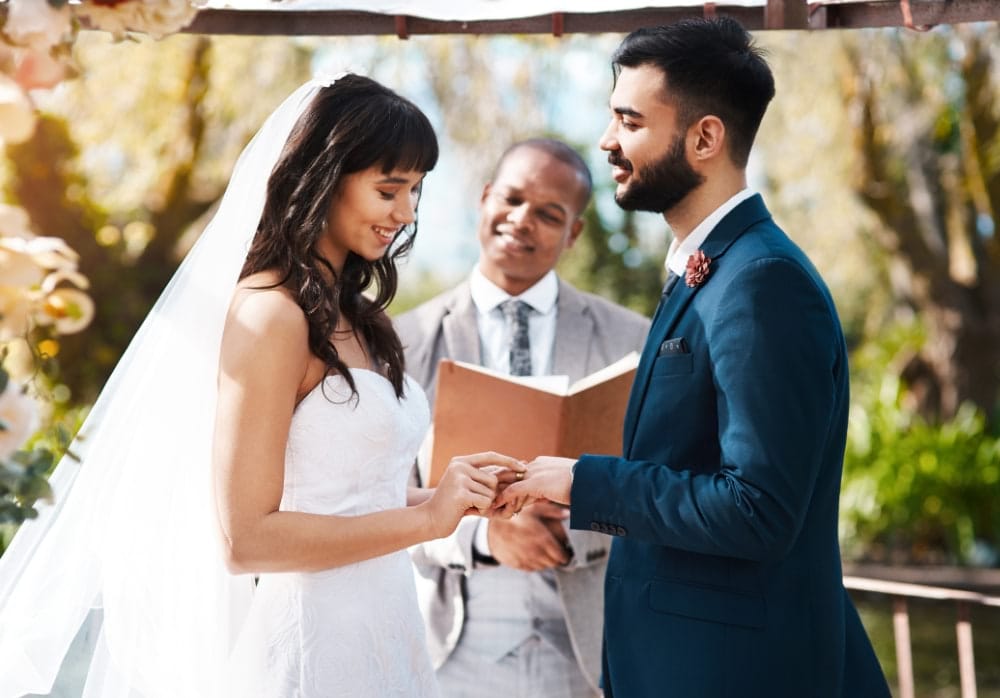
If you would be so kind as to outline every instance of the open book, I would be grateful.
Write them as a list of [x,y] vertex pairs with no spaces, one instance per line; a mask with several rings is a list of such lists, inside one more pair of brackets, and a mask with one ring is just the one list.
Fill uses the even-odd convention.
[[635,351],[613,364],[572,384],[566,376],[518,377],[503,374],[472,364],[444,359],[439,364],[434,410],[429,485],[435,486],[452,457],[491,450],[526,460],[542,454],[577,458],[584,453],[621,454],[624,415],[639,358]]

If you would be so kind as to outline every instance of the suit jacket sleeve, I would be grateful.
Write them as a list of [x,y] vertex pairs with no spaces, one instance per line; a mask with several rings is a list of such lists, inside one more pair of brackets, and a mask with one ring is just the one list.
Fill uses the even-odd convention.
[[572,530],[568,531],[568,542],[573,551],[573,555],[570,561],[559,569],[568,572],[573,572],[577,570],[594,566],[604,564],[609,552],[610,540],[606,535],[586,530]]
[[842,338],[835,312],[817,283],[801,266],[782,258],[754,260],[732,276],[712,319],[705,327],[706,347],[692,347],[692,352],[707,351],[716,395],[717,425],[707,425],[693,434],[671,431],[671,414],[655,414],[654,377],[638,417],[638,429],[657,429],[664,439],[699,439],[712,462],[665,463],[586,454],[577,462],[572,488],[571,526],[586,529],[608,524],[619,535],[700,553],[754,559],[782,558],[794,543],[807,509],[834,420],[836,376],[848,368],[841,365]]
[[446,537],[429,541],[412,546],[409,550],[414,564],[422,574],[426,572],[425,576],[432,577],[434,568],[442,568],[457,573],[469,574],[473,568],[472,548],[476,530],[481,519],[477,516],[470,516],[462,519],[454,532]]

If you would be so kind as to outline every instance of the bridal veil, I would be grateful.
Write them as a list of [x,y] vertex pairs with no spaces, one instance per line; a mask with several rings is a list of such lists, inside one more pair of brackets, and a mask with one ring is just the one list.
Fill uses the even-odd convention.
[[224,696],[228,655],[254,590],[250,576],[229,576],[224,566],[211,487],[211,447],[220,343],[226,311],[264,205],[267,180],[296,121],[321,88],[333,82],[328,78],[303,84],[274,111],[240,156],[219,209],[147,317],[101,393],[72,448],[81,461],[64,458],[51,477],[55,503],[42,508],[39,518],[23,525],[0,560],[0,698],[50,693],[68,650],[84,647],[85,678],[73,686],[71,696],[111,698],[214,698]]

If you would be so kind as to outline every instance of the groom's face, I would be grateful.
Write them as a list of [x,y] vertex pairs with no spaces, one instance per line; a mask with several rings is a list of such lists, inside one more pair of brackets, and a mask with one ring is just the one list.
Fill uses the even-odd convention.
[[686,156],[686,130],[677,124],[677,109],[668,101],[665,80],[660,69],[650,64],[632,68],[622,67],[610,100],[611,120],[600,142],[600,147],[608,152],[608,160],[612,167],[612,177],[618,184],[615,196],[616,202],[624,209],[667,213],[704,181],[704,177],[692,168]]

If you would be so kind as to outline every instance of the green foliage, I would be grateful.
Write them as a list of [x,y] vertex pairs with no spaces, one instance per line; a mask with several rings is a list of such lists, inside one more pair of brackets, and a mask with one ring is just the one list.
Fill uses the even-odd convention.
[[34,449],[30,451],[21,450],[16,452],[8,459],[0,460],[0,523],[19,523],[37,516],[37,511],[34,506],[40,499],[51,499],[52,494],[46,476],[53,463],[53,455],[44,449]]
[[[67,450],[73,434],[79,425],[81,409],[67,413],[57,412],[53,423],[37,433],[19,450],[5,458],[0,458],[0,526],[7,524],[18,524],[37,516],[36,504],[41,500],[50,500],[53,494],[46,478],[53,467]],[[15,386],[8,386],[9,378],[5,370],[0,366],[0,394],[5,389],[20,389]],[[4,547],[0,539],[0,553]]]
[[415,307],[455,285],[459,280],[444,279],[428,270],[420,270],[412,271],[406,268],[397,289],[397,293],[388,310],[389,314],[394,317],[399,315]]
[[[65,403],[55,402],[49,394],[45,397],[51,404],[51,411],[48,416],[48,423],[28,440],[22,448],[5,458],[0,458],[0,555],[5,550],[18,525],[39,515],[36,506],[41,501],[51,501],[53,496],[48,477],[55,466],[64,455],[75,456],[69,451],[69,447],[89,408],[79,407],[68,408]],[[32,383],[35,389],[48,392],[54,386],[51,378],[40,372],[34,376]],[[0,366],[0,393],[9,387],[9,375]]]
[[1000,542],[1000,457],[1000,434],[973,405],[964,404],[953,419],[937,425],[926,421],[917,414],[896,371],[892,370],[892,358],[921,343],[922,330],[912,326],[896,329],[862,347],[854,356],[854,389],[841,500],[841,537],[847,554],[891,562],[995,564]]
[[625,212],[621,230],[614,231],[603,219],[592,203],[584,213],[585,229],[571,250],[565,251],[557,268],[561,276],[577,287],[597,294],[630,308],[648,317],[652,315],[658,302],[665,275],[663,264],[666,252],[665,236],[661,236],[662,249],[646,250],[641,244],[635,223],[635,213]]

